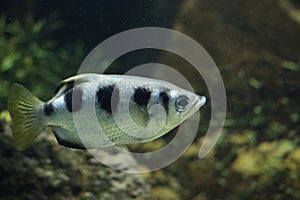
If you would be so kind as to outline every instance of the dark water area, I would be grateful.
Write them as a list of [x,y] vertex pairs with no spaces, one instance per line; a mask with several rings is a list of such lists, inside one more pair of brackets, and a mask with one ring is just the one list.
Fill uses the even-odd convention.
[[[0,1],[0,123],[1,159],[0,173],[4,181],[0,185],[0,197],[4,199],[17,199],[17,193],[8,188],[9,183],[20,189],[22,198],[47,198],[47,195],[40,195],[49,187],[53,192],[53,198],[78,198],[115,199],[123,197],[129,199],[266,199],[300,199],[300,161],[299,135],[300,109],[300,38],[300,3],[295,0],[277,0],[253,1],[225,0],[206,1],[202,0],[174,1],[137,0],[133,1],[63,1],[35,0],[21,1]],[[180,158],[167,167],[141,177],[130,179],[130,174],[115,172],[102,166],[97,170],[98,178],[117,173],[120,178],[116,180],[107,178],[109,183],[104,190],[97,190],[103,183],[92,184],[96,179],[89,171],[96,169],[87,153],[64,149],[46,136],[31,146],[28,151],[18,152],[13,146],[11,139],[11,122],[7,109],[7,97],[11,83],[18,82],[24,85],[37,96],[44,100],[50,99],[60,81],[75,74],[85,57],[93,48],[106,39],[120,32],[141,27],[162,27],[178,31],[187,35],[203,46],[217,66],[225,86],[227,101],[227,109],[224,127],[217,143],[209,154],[204,158],[198,159],[198,153],[209,125],[212,105],[207,85],[188,60],[168,51],[153,49],[140,49],[125,54],[114,61],[106,73],[122,74],[138,65],[149,63],[160,63],[173,67],[187,78],[196,92],[204,95],[209,99],[202,109],[198,133],[193,143]],[[171,140],[176,132],[174,131],[160,139],[143,145],[131,145],[131,149],[137,151],[151,151]],[[34,177],[38,186],[31,187],[27,196],[26,180],[30,177]],[[12,167],[19,159],[26,170],[19,174],[17,167]],[[80,168],[81,177],[76,176],[76,166],[85,160],[89,161]],[[64,156],[74,159],[74,163],[63,161]],[[137,190],[136,184],[146,185],[141,190]],[[68,179],[75,176],[76,184]],[[80,184],[80,177],[85,180],[84,185]],[[115,196],[118,191],[122,191],[121,196]],[[29,185],[36,184],[30,180]]]
[[[8,16],[13,18],[16,17],[17,19],[24,20],[24,13],[34,17],[35,18],[45,18],[51,20],[56,20],[64,28],[57,31],[55,35],[51,36],[63,43],[67,38],[72,41],[83,40],[89,51],[105,39],[122,31],[134,28],[146,26],[154,26],[171,27],[177,10],[181,3],[180,1],[175,1],[169,5],[168,2],[158,4],[151,1],[119,1],[115,0],[111,1],[93,1],[87,2],[79,0],[71,1],[32,1],[20,3],[19,1],[3,2],[1,7]],[[151,11],[154,7],[157,10],[155,14]],[[20,4],[17,8],[14,6]]]

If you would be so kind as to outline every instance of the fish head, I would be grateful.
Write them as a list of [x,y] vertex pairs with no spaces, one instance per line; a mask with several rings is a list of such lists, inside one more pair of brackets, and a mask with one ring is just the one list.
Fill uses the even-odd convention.
[[205,96],[201,96],[187,90],[181,89],[175,89],[170,91],[169,113],[168,120],[168,124],[171,126],[178,125],[185,120],[189,118],[195,113],[204,105],[206,101],[206,97]]

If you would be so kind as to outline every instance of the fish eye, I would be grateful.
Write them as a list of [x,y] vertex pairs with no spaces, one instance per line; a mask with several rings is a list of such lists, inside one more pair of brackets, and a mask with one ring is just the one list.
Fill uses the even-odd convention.
[[176,101],[176,110],[179,112],[183,112],[186,107],[187,106],[189,102],[189,98],[185,96],[179,96],[177,100]]

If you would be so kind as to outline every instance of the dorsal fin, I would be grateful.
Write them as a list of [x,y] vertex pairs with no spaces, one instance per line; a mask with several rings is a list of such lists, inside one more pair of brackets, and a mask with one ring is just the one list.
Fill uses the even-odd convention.
[[76,83],[76,85],[86,82],[90,81],[96,77],[100,76],[97,74],[93,74],[87,73],[85,74],[81,74],[74,76],[68,78],[62,81],[57,88],[56,88],[54,97],[52,99],[58,98],[59,97],[64,94],[70,89],[74,87],[75,81]]
[[69,82],[62,81],[56,89],[55,91],[55,95],[54,95],[53,99],[57,98],[66,93],[66,91],[67,91],[72,88],[73,88],[75,81],[67,81]]

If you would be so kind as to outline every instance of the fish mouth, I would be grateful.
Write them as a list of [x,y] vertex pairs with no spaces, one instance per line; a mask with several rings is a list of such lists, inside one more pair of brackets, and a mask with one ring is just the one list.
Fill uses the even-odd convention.
[[194,113],[200,109],[206,102],[206,97],[204,96],[197,96],[193,102],[193,103],[190,109],[192,110],[189,112]]
[[198,107],[199,105],[199,108],[203,106],[206,102],[206,97],[204,96],[198,96],[198,97],[195,101],[193,106],[194,106]]

